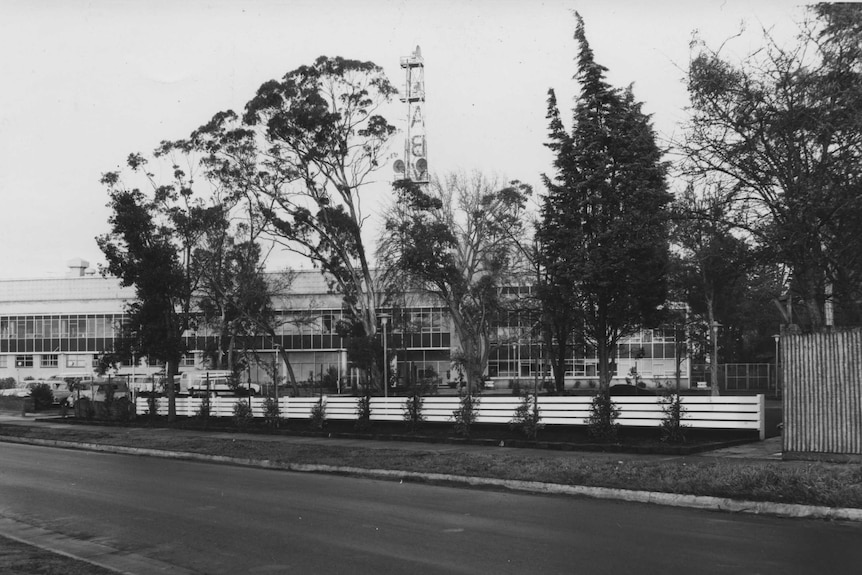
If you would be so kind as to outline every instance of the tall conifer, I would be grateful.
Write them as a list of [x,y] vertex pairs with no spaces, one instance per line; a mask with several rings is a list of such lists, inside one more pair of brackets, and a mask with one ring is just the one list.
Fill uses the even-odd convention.
[[[538,232],[547,282],[565,288],[565,302],[578,332],[585,342],[595,347],[601,386],[606,391],[613,373],[612,360],[617,342],[643,326],[651,326],[660,321],[662,307],[665,302],[668,255],[668,205],[671,199],[665,180],[666,172],[649,118],[635,99],[630,88],[621,90],[612,87],[605,79],[606,68],[597,63],[585,35],[583,19],[578,14],[575,38],[579,47],[577,79],[582,87],[575,105],[572,132],[566,132],[559,111],[554,90],[550,90],[548,99],[549,147],[555,154],[555,176],[543,177],[548,191]],[[560,305],[559,293],[556,302],[548,301],[547,305]]]

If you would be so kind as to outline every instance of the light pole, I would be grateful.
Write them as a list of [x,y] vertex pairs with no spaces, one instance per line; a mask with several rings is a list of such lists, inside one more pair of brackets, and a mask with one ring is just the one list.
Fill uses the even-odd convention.
[[723,326],[717,321],[713,321],[712,327],[713,333],[713,352],[711,360],[712,360],[712,386],[711,395],[720,395],[718,381],[718,329]]
[[520,392],[519,369],[516,357],[517,344],[512,342],[512,352],[511,359],[513,366],[514,381],[513,386],[517,386],[517,388]]
[[383,331],[383,355],[384,373],[384,397],[388,397],[388,370],[387,335],[387,327],[390,315],[382,312],[378,317],[380,319]]
[[779,393],[779,348],[780,334],[775,334],[772,336],[775,342],[775,375],[776,397]]

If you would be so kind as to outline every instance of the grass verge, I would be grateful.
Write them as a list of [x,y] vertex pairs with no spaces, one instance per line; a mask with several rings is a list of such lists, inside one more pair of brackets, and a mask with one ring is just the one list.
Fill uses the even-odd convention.
[[454,450],[431,446],[427,449],[380,447],[356,447],[354,442],[344,444],[281,440],[277,437],[235,433],[204,435],[159,428],[103,427],[98,429],[57,427],[42,423],[31,426],[0,425],[0,435],[166,450],[298,464],[311,464],[482,477],[711,496],[756,501],[862,508],[862,465],[813,462],[764,462],[698,457],[643,458],[621,454],[594,455],[525,449]]
[[115,575],[115,571],[102,568],[83,561],[74,559],[0,536],[0,572],[9,575]]

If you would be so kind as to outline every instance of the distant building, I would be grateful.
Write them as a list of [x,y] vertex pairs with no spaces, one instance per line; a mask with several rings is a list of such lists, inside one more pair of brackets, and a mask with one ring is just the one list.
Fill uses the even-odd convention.
[[[75,374],[91,374],[100,354],[113,348],[124,318],[124,305],[135,296],[132,288],[123,288],[118,280],[93,274],[85,260],[71,260],[66,278],[0,280],[0,378],[12,377],[17,381]],[[343,339],[335,332],[338,321],[342,319],[341,296],[330,293],[319,271],[298,271],[289,293],[274,303],[282,318],[277,343],[287,351],[297,380],[308,381],[333,371],[346,385],[360,375],[353,368]],[[393,317],[386,327],[389,347],[398,356],[392,370],[402,382],[409,378],[445,384],[453,377],[450,361],[453,333],[446,309],[425,297],[415,297],[407,309],[383,310]],[[499,387],[506,387],[519,380],[522,385],[552,375],[543,365],[544,344],[532,335],[526,321],[516,318],[496,328],[486,375]],[[678,348],[673,328],[646,329],[619,344],[615,378],[622,382],[634,367],[641,378],[654,386],[657,381],[670,382],[675,378]],[[583,345],[574,347],[566,369],[567,387],[585,387],[598,380],[597,361],[592,351]],[[248,375],[253,381],[268,382],[270,377],[262,366],[277,365],[281,376],[287,373],[270,341],[257,336],[246,345],[255,351],[256,363]],[[180,371],[207,368],[204,351],[216,335],[203,328],[185,334],[188,351],[180,366]],[[146,358],[130,357],[119,367],[123,372],[155,373],[164,366],[148,363]],[[681,359],[682,387],[689,387],[689,361]]]

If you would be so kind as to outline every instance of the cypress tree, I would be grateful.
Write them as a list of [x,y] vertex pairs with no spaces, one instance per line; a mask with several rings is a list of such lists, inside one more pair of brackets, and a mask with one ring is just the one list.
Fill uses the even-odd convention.
[[538,232],[547,282],[565,290],[564,297],[556,296],[556,306],[563,298],[579,335],[597,351],[601,390],[607,390],[613,373],[612,359],[619,340],[636,332],[641,327],[659,323],[666,294],[666,277],[669,254],[668,206],[671,197],[667,190],[666,171],[650,120],[634,97],[630,87],[624,90],[612,87],[605,79],[606,68],[597,63],[585,35],[583,19],[578,14],[575,38],[579,47],[576,78],[581,88],[574,110],[572,131],[567,132],[561,119],[554,91],[550,90],[548,99],[549,147],[554,153],[555,177],[543,176],[547,190]]

